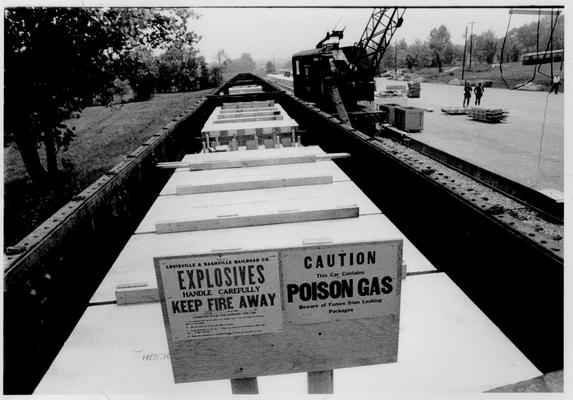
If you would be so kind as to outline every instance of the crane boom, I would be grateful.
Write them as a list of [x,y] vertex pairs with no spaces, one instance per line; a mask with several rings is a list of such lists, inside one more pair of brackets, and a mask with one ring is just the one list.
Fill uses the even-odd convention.
[[360,67],[370,71],[373,75],[377,72],[382,58],[391,41],[396,29],[402,25],[405,8],[376,8],[373,11],[359,41],[356,46],[364,50],[367,58],[360,61]]
[[345,110],[355,110],[359,108],[359,101],[374,101],[375,78],[383,55],[389,45],[396,30],[402,25],[405,8],[375,8],[362,34],[360,41],[351,46],[340,46],[340,41],[343,37],[343,30],[334,30],[326,35],[317,45],[315,49],[303,51],[293,55],[293,83],[295,95],[304,100],[317,103],[326,109],[335,108],[342,122],[351,125],[349,117],[353,115]]

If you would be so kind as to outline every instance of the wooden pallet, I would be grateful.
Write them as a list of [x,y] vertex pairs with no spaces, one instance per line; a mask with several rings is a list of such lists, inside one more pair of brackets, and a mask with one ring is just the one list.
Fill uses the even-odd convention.
[[461,107],[445,107],[441,109],[442,112],[449,115],[463,115],[467,114],[467,108]]
[[495,123],[499,123],[505,120],[509,114],[507,110],[499,109],[495,109],[476,107],[470,107],[467,112],[467,113],[472,119],[483,122]]

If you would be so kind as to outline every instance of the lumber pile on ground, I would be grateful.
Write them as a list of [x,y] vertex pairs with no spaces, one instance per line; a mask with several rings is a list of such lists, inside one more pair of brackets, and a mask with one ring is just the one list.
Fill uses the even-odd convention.
[[470,107],[467,111],[467,113],[472,119],[484,122],[497,123],[504,121],[507,117],[508,113],[506,110],[500,109],[495,109],[476,107]]
[[467,108],[461,107],[445,107],[441,109],[442,112],[449,115],[463,115],[467,114]]

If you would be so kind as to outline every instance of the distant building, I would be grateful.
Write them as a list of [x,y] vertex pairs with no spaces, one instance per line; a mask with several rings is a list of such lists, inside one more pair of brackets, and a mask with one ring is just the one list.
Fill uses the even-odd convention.
[[564,50],[562,49],[560,50],[546,51],[539,52],[527,53],[522,55],[522,65],[528,65],[548,63],[552,61],[559,62],[563,60]]

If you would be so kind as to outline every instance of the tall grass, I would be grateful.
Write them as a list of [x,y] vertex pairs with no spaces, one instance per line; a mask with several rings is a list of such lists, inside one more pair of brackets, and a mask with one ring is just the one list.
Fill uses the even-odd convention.
[[[5,191],[4,224],[4,245],[8,246],[16,243],[63,205],[73,196],[82,190],[148,139],[175,116],[182,112],[198,99],[211,90],[191,93],[158,94],[149,101],[130,103],[108,107],[99,106],[86,108],[79,119],[67,121],[69,125],[76,128],[76,136],[68,150],[59,154],[60,176],[56,182],[40,184],[31,181],[28,177],[18,150],[14,147],[4,148],[4,187]],[[41,147],[40,152],[43,158]]]

